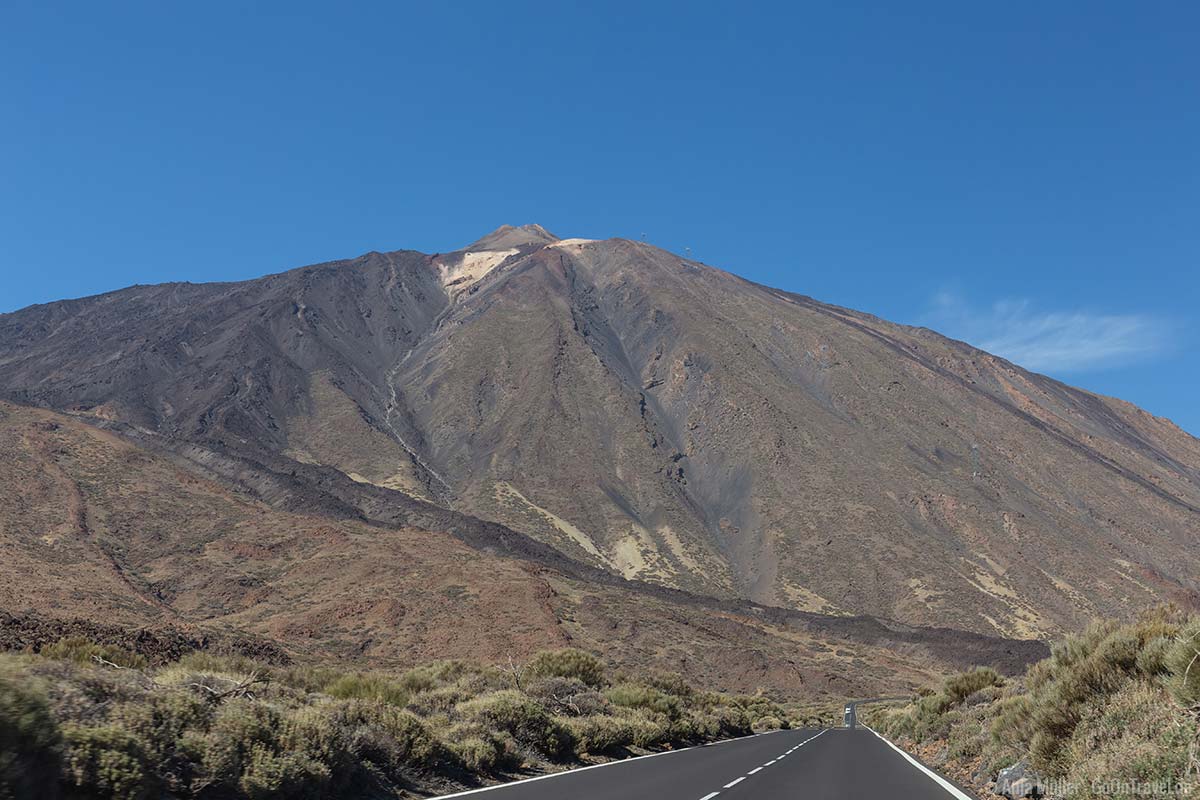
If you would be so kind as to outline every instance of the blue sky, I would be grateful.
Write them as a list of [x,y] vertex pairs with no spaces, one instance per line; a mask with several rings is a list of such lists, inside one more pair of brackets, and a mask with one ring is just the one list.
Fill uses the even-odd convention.
[[311,4],[12,3],[0,10],[0,311],[139,283],[238,279],[375,249],[452,250],[503,223],[538,222],[563,236],[639,236],[754,279],[903,322],[928,325],[1088,389],[1127,398],[1200,434],[1200,46],[1200,5],[1191,2],[671,4],[445,3]]

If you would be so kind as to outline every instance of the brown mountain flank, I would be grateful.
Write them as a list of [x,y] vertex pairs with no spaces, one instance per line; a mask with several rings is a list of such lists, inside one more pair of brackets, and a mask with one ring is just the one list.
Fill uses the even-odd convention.
[[[263,645],[242,645],[240,650],[303,660],[405,666],[453,656],[500,663],[551,647],[571,645],[607,653],[617,666],[681,670],[702,684],[748,691],[767,686],[794,694],[868,692],[925,681],[936,670],[986,657],[1016,668],[1043,652],[1039,645],[882,624],[868,619],[825,619],[693,597],[598,574],[508,530],[509,543],[481,522],[417,502],[407,511],[407,525],[373,520],[301,480],[188,446],[177,452],[144,448],[129,439],[59,413],[0,403],[0,445],[8,457],[0,465],[0,545],[5,553],[0,599],[10,646],[45,645],[37,630],[77,631],[79,623],[30,625],[29,618],[88,618],[111,628],[82,624],[91,635],[112,638],[114,629],[147,629],[138,639],[178,641],[180,627],[198,637],[279,643],[282,655]],[[357,484],[337,476],[347,497],[353,497]],[[236,472],[239,484],[221,476]]]
[[[950,339],[763,286],[639,242],[559,239],[538,226],[505,227],[454,254],[374,253],[239,283],[144,286],[0,315],[0,392],[14,402],[75,413],[177,457],[194,447],[208,460],[239,459],[326,489],[339,508],[379,522],[404,502],[485,520],[541,541],[569,560],[613,575],[708,596],[833,615],[863,614],[1014,637],[1048,637],[1099,615],[1123,616],[1164,599],[1194,606],[1200,586],[1200,440],[1126,403],[1075,389]],[[263,625],[252,611],[230,612],[221,598],[255,550],[222,550],[229,572],[213,579],[214,600],[197,595],[188,602]],[[127,547],[148,569],[188,571],[166,538]],[[67,518],[45,521],[45,536],[84,549]],[[96,567],[87,580],[118,588],[119,574]],[[247,533],[242,547],[269,547],[270,535]],[[316,542],[300,551],[317,558]]]

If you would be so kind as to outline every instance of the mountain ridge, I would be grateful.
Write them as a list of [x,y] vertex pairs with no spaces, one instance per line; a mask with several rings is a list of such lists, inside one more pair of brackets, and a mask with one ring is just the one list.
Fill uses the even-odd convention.
[[862,613],[1012,636],[1051,636],[1097,614],[1126,614],[1151,601],[1197,604],[1199,483],[1200,441],[1131,405],[1068,386],[938,334],[778,290],[632,240],[559,239],[538,226],[503,226],[460,251],[428,255],[405,249],[319,264],[244,282],[135,287],[68,308],[35,307],[0,316],[0,393],[12,400],[138,425],[160,436],[335,468],[352,479],[440,503],[530,534],[571,557],[621,575],[705,594],[825,613]]

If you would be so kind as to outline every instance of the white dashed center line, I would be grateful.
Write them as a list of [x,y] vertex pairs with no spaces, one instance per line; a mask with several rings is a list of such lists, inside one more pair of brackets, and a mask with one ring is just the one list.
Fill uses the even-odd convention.
[[[725,789],[732,788],[751,776],[776,763],[780,760],[814,739],[821,735],[826,731],[821,732],[798,744],[776,758],[764,764],[749,771],[746,775],[739,777],[724,785]],[[719,795],[720,791],[715,791],[699,799],[702,800],[711,800]]]

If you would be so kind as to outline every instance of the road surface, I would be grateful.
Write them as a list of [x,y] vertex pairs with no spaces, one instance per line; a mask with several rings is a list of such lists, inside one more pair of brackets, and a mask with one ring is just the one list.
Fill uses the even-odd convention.
[[852,701],[845,706],[844,713],[844,727],[853,729],[858,726],[857,707],[862,705],[894,701],[909,701],[911,696],[903,697],[884,697]]
[[490,800],[778,800],[800,798],[807,800],[964,800],[971,797],[919,767],[869,730],[860,726],[854,729],[808,729],[776,732],[598,766],[447,796]]

